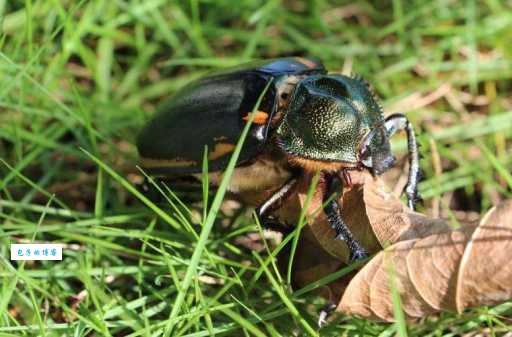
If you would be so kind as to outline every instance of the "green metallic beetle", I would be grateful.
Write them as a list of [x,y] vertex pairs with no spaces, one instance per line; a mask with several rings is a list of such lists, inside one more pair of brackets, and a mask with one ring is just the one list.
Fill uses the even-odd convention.
[[[256,209],[263,224],[270,227],[282,226],[270,216],[294,190],[301,173],[320,170],[327,187],[324,194],[326,200],[344,184],[351,184],[349,171],[367,169],[378,176],[391,167],[395,160],[390,149],[389,138],[399,130],[405,130],[408,138],[409,168],[408,184],[405,189],[409,207],[413,209],[418,199],[419,161],[418,149],[412,125],[403,114],[393,114],[385,119],[382,109],[368,83],[360,77],[328,74],[321,63],[313,59],[285,58],[257,62],[213,74],[190,84],[177,93],[155,116],[139,134],[137,144],[143,168],[153,175],[176,176],[182,175],[200,177],[204,147],[208,145],[209,172],[210,180],[214,185],[218,183],[249,115],[268,82],[272,81],[260,104],[231,180],[229,189],[234,192],[273,190],[273,194]],[[366,257],[366,251],[353,236],[340,216],[339,206],[335,197],[327,203],[324,209],[330,224],[336,230],[336,238],[346,241],[353,260]]]

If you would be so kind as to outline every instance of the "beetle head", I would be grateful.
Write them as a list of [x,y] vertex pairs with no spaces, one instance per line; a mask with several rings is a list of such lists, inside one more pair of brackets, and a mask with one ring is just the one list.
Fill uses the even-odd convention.
[[393,164],[394,158],[391,153],[388,136],[383,126],[384,122],[383,112],[367,82],[358,77],[350,77],[342,75],[318,75],[308,77],[300,81],[296,86],[289,105],[279,126],[276,131],[278,143],[283,150],[290,155],[323,162],[340,162],[354,166],[364,166],[372,170],[376,174],[382,173]]

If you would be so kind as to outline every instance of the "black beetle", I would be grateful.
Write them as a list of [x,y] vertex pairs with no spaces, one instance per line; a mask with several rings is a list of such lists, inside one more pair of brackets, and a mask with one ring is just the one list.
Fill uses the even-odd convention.
[[[349,170],[369,169],[374,175],[380,175],[392,166],[395,159],[390,150],[389,137],[399,130],[407,131],[410,170],[405,190],[409,207],[413,209],[418,198],[419,160],[417,144],[412,126],[403,114],[393,114],[385,119],[382,109],[368,83],[360,77],[329,74],[319,61],[302,58],[283,58],[256,62],[219,72],[193,82],[181,90],[155,115],[138,136],[137,145],[141,160],[141,166],[151,174],[162,175],[185,175],[200,176],[204,146],[209,146],[209,168],[212,184],[218,182],[251,111],[269,81],[271,85],[265,94],[254,119],[251,132],[245,142],[229,187],[234,192],[269,189],[275,189],[275,193],[256,209],[262,223],[271,227],[277,225],[269,216],[294,191],[299,175],[306,171],[321,170],[327,184],[326,197],[342,184],[350,184]],[[340,216],[337,200],[333,197],[324,210],[339,239],[346,240],[353,260],[367,256],[364,248],[355,240]]]

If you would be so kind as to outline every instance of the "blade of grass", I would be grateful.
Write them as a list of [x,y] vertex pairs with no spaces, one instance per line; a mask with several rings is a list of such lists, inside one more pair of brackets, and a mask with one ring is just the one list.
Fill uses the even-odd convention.
[[203,203],[203,223],[205,222],[208,214],[207,212],[208,208],[209,183],[208,168],[208,148],[206,144],[205,146],[203,158],[202,175],[202,181]]
[[122,186],[136,197],[165,221],[171,226],[177,230],[179,230],[181,226],[176,220],[171,217],[155,204],[140,192],[129,182],[98,158],[86,150],[82,148],[80,149],[99,166],[106,172],[111,176]]
[[506,182],[511,189],[512,189],[512,175],[509,171],[499,160],[489,149],[483,142],[479,140],[475,140],[475,142],[492,165],[500,175]]
[[405,320],[405,316],[402,308],[402,304],[399,291],[397,287],[396,280],[396,273],[395,268],[389,254],[385,254],[385,262],[388,266],[388,273],[389,285],[391,292],[393,308],[396,329],[399,337],[408,337],[407,329],[407,325]]
[[275,290],[282,301],[288,309],[292,316],[294,317],[310,336],[314,336],[318,337],[318,334],[301,315],[280,284],[276,280],[264,263],[261,257],[257,253],[253,251],[253,256],[256,258],[263,269],[274,290]]
[[298,227],[296,231],[293,239],[288,263],[287,272],[287,284],[291,284],[292,270],[293,263],[299,239],[302,228],[306,223],[306,213],[309,208],[310,203],[317,186],[320,176],[320,172],[316,171],[313,177],[308,190],[305,202],[301,210],[299,218]]

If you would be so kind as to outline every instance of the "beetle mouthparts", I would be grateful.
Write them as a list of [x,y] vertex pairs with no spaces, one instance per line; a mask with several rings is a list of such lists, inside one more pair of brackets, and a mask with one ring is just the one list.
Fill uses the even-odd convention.
[[387,171],[394,164],[396,159],[393,155],[390,154],[383,158],[376,157],[378,158],[374,158],[373,163],[373,167],[372,167],[374,175],[380,175]]
[[395,163],[395,158],[392,153],[391,150],[387,132],[383,125],[379,125],[369,132],[362,142],[360,146],[359,154],[361,163],[367,168],[371,169],[372,173],[376,175],[380,175],[389,169]]

